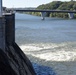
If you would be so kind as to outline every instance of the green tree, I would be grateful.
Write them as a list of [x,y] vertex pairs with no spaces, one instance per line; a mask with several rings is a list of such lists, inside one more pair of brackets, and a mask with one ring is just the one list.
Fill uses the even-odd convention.
[[73,6],[73,10],[76,10],[76,1]]
[[57,8],[60,10],[67,10],[67,3],[69,2],[64,2]]
[[[36,9],[49,10],[76,10],[76,1],[63,2],[59,1],[55,1],[45,4],[39,5]],[[47,13],[46,16],[47,16],[51,17],[49,16],[54,17],[60,17],[67,18],[68,16],[68,14],[66,13]],[[38,12],[33,13],[35,12],[31,13],[28,14],[32,14],[35,15],[40,16],[40,13]],[[74,16],[76,17],[76,13]]]

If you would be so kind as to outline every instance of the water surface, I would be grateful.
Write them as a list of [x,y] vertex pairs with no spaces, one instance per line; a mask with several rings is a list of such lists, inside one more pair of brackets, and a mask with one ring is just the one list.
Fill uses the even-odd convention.
[[50,18],[52,17],[48,18],[47,16],[45,20],[41,20],[41,18],[40,17],[24,14],[22,14],[16,13],[16,41],[18,44],[27,55],[29,56],[30,60],[35,62],[40,63],[44,65],[50,66],[56,71],[58,75],[75,75],[76,73],[76,20],[74,19],[69,19],[55,18]]

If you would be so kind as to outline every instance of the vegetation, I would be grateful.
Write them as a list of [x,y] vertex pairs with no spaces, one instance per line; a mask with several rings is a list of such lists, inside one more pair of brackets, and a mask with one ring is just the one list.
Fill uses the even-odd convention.
[[[64,2],[58,1],[55,1],[51,2],[47,4],[43,4],[37,7],[36,9],[41,9],[46,10],[44,9],[49,10],[76,10],[76,1]],[[47,13],[47,16],[51,17],[49,16],[53,17],[57,17],[68,18],[68,13]],[[32,12],[29,14],[40,16],[40,13],[38,12],[34,12],[36,13]],[[75,16],[76,18],[76,13]]]

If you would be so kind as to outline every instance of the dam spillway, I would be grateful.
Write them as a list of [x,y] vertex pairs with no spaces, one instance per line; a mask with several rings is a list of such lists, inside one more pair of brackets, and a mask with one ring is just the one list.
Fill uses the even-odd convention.
[[1,57],[0,64],[1,62],[0,67],[0,75],[11,75],[9,74],[16,75],[36,75],[34,70],[30,61],[27,57],[22,51],[19,47],[15,42],[15,14],[13,13],[5,13],[4,16],[3,14],[1,18],[0,16],[0,59]]

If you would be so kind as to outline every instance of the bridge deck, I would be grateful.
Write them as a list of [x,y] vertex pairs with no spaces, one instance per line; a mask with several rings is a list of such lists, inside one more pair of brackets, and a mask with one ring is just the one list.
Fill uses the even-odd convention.
[[27,10],[21,9],[17,9],[13,11],[22,12],[51,12],[64,13],[76,13],[76,10],[71,11],[73,10]]

